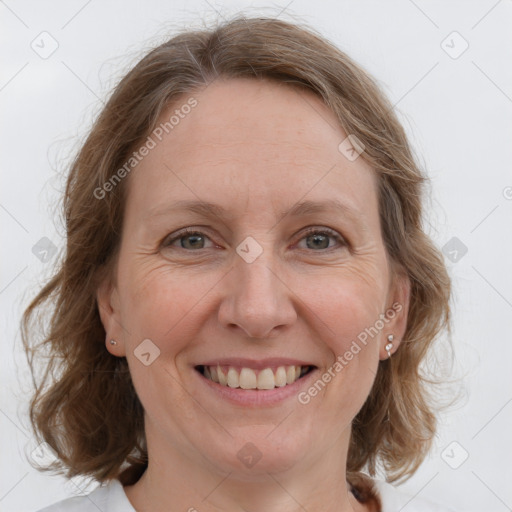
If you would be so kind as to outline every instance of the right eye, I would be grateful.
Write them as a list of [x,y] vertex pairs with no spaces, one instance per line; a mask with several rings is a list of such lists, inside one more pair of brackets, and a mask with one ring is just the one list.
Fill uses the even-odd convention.
[[[198,250],[207,248],[209,247],[204,247],[205,241],[209,239],[205,234],[196,230],[186,229],[179,232],[170,238],[169,237],[164,240],[161,247],[167,248],[171,247],[188,250]],[[179,242],[179,246],[175,246],[175,242]]]

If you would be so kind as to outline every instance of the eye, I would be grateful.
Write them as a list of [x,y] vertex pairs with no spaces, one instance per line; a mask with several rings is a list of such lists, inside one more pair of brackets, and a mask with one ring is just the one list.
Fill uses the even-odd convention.
[[[203,233],[195,230],[185,229],[176,235],[172,238],[167,238],[163,241],[162,246],[164,247],[168,247],[172,246],[188,250],[198,250],[206,248],[205,245],[205,241],[210,239]],[[175,242],[179,242],[178,246],[175,245]]]
[[306,247],[309,249],[318,250],[318,249],[322,250],[331,249],[332,247],[330,244],[330,239],[334,239],[339,243],[341,247],[347,246],[347,242],[336,232],[330,229],[326,228],[310,228],[305,232],[305,236],[299,241],[306,240]]
[[[333,248],[330,241],[335,240],[341,248],[348,245],[344,238],[334,231],[328,228],[309,228],[304,234],[300,241],[306,240],[306,248],[311,249],[317,252]],[[163,248],[171,247],[188,250],[199,250],[213,247],[213,245],[205,247],[206,241],[211,241],[209,237],[200,231],[191,229],[185,229],[171,237],[167,237],[162,243]]]

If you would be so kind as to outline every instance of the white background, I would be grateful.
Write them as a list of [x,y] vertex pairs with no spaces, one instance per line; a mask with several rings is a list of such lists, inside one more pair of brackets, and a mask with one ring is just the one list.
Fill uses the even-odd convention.
[[[64,242],[57,212],[66,166],[111,87],[147,49],[182,27],[199,27],[240,11],[308,23],[372,72],[392,100],[432,181],[432,194],[427,206],[429,232],[441,248],[455,236],[467,247],[467,253],[455,263],[446,258],[454,286],[454,343],[457,357],[453,377],[463,377],[460,402],[444,415],[433,452],[414,477],[403,486],[404,491],[451,506],[456,510],[496,512],[512,510],[511,469],[512,365],[512,173],[510,169],[512,146],[512,0],[450,1],[401,0],[387,1],[246,2],[168,1],[4,1],[0,3],[2,68],[0,78],[2,181],[0,204],[2,270],[0,278],[2,333],[0,424],[0,511],[32,511],[77,492],[75,484],[32,469],[25,457],[35,447],[26,417],[29,383],[27,367],[20,348],[19,321],[23,307],[50,272],[57,255],[44,264],[31,250],[41,238],[47,237],[61,250]],[[56,51],[44,60],[30,46],[45,30],[59,43]],[[462,49],[465,42],[451,33],[456,30],[470,46],[458,59],[450,57]],[[414,500],[402,510],[413,511]]]

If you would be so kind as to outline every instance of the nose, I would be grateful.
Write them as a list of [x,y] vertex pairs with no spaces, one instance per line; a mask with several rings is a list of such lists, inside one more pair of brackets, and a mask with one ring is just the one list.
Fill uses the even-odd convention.
[[219,321],[224,327],[233,330],[239,330],[246,336],[253,338],[269,338],[274,337],[296,321],[297,315],[293,302],[294,293],[292,283],[286,283],[286,278],[280,277],[275,269],[276,265],[271,266],[272,258],[261,256],[250,264],[240,259],[226,277],[224,295],[218,314]]

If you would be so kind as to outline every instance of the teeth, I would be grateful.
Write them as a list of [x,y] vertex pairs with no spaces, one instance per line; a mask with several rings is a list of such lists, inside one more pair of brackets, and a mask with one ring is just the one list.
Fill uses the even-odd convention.
[[239,375],[237,371],[233,368],[229,368],[227,376],[227,383],[229,387],[234,388],[238,388],[239,386]]
[[242,368],[239,377],[239,386],[243,389],[255,389],[260,386],[260,382],[255,373],[252,369],[246,368]]
[[217,368],[218,381],[221,385],[226,386],[227,386],[227,377],[219,365]]
[[295,370],[295,366],[289,366],[287,369],[286,374],[286,378],[287,384],[290,384],[294,382],[296,373]]
[[275,385],[275,380],[273,371],[269,367],[259,372],[257,384],[258,389],[274,389]]
[[293,383],[303,375],[308,367],[294,366],[280,366],[274,371],[270,368],[263,369],[258,372],[250,368],[245,367],[238,370],[233,367],[227,368],[227,373],[220,365],[204,367],[203,373],[206,378],[222,385],[234,388],[267,390],[285,386]]
[[282,387],[286,385],[287,383],[287,379],[286,372],[285,368],[281,366],[282,367],[278,367],[278,368],[275,375],[275,383],[276,387]]

